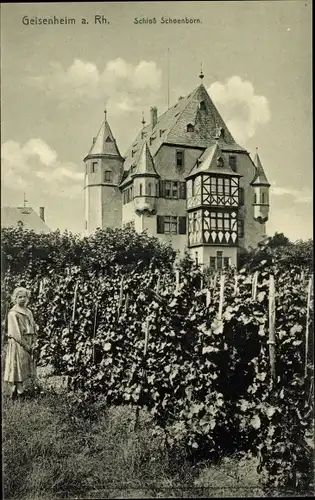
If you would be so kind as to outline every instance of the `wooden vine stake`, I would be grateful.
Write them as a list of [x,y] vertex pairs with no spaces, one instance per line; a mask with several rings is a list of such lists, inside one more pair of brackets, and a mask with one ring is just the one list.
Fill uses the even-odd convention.
[[75,318],[76,308],[77,304],[78,290],[79,283],[77,281],[76,283],[74,293],[73,309],[72,314],[72,322],[74,322]]
[[238,276],[239,275],[235,274],[234,281],[234,296],[237,296],[238,294],[239,289],[238,288]]
[[307,376],[308,357],[309,343],[309,331],[310,321],[311,303],[311,299],[313,284],[313,276],[310,277],[308,284],[307,305],[306,329],[305,340],[305,379]]
[[[93,333],[93,341],[94,341],[96,336],[97,322],[98,304],[99,303],[96,303],[94,315]],[[95,346],[93,342],[93,362],[95,365]]]
[[219,304],[218,315],[218,319],[222,319],[223,306],[224,296],[224,292],[225,276],[226,275],[222,274],[220,280],[220,289]]
[[[145,336],[144,341],[144,354],[143,363],[145,363],[147,354],[149,338],[149,318],[147,318],[145,322],[144,331]],[[134,429],[137,429],[139,420],[139,404],[136,409],[135,422]],[[146,370],[145,372],[145,367],[143,367],[142,378],[139,397],[141,395],[142,391],[143,382],[145,378]]]
[[274,384],[276,377],[275,354],[275,287],[274,276],[270,274],[269,281],[269,338],[268,342],[269,346],[269,352],[270,362],[271,376],[272,384]]
[[122,276],[120,284],[119,298],[118,303],[118,320],[120,316],[120,313],[123,301],[123,285],[124,279]]
[[180,271],[178,270],[176,270],[176,286],[175,290],[177,291],[179,290],[180,280]]
[[252,285],[252,299],[255,300],[256,300],[257,292],[258,277],[259,273],[260,272],[256,271],[253,276]]
[[211,301],[211,292],[208,288],[206,291],[206,306],[208,307],[210,305]]
[[156,293],[158,293],[160,288],[161,282],[161,277],[159,273],[157,282],[156,287]]

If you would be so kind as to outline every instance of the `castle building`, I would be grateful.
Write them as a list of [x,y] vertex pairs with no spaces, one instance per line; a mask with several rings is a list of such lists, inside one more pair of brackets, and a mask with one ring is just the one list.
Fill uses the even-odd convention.
[[254,248],[266,235],[266,223],[269,213],[269,184],[257,151],[253,161],[248,152],[235,141],[202,83],[186,97],[180,97],[177,103],[159,117],[155,106],[150,109],[150,123],[146,125],[143,119],[141,129],[124,157],[120,153],[106,116],[85,159],[85,234],[89,235],[99,228],[117,228],[132,226],[138,232],[144,231],[162,241],[171,243],[181,256],[187,250],[196,261],[206,267],[217,269],[227,266],[237,266],[238,255],[243,249]]

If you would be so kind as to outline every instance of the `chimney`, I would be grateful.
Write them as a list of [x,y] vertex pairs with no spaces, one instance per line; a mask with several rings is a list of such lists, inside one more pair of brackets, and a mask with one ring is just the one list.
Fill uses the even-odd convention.
[[41,219],[45,222],[45,220],[44,211],[45,211],[44,207],[40,207],[39,210],[39,215]]
[[151,121],[151,125],[153,129],[157,123],[157,108],[155,107],[151,107],[150,109]]

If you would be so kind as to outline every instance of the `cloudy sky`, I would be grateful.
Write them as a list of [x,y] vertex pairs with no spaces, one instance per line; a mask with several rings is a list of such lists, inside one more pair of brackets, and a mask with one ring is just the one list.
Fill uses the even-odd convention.
[[[106,106],[110,125],[123,155],[141,127],[141,112],[149,120],[149,106],[156,105],[160,115],[167,107],[167,50],[170,49],[170,103],[174,104],[180,95],[186,95],[199,85],[198,73],[202,62],[205,86],[235,138],[254,156],[256,146],[271,185],[271,214],[267,229],[268,235],[283,231],[291,240],[312,238],[312,153],[311,0],[283,1],[162,2],[25,4],[1,4],[1,107],[2,206],[22,206],[24,192],[30,205],[37,210],[39,206],[45,206],[47,223],[50,227],[82,232],[84,223],[83,198],[83,160],[100,125]],[[57,17],[76,18],[76,25],[22,25],[23,15],[30,18]],[[161,16],[199,18],[202,24],[159,24]],[[134,24],[134,17],[156,18],[157,24]],[[110,24],[94,24],[94,15],[103,15]],[[90,24],[80,24],[84,17]]]

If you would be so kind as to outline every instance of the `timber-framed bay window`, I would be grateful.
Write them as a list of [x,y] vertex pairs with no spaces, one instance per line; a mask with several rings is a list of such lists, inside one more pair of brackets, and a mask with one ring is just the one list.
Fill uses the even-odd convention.
[[238,232],[238,215],[236,210],[222,210],[201,209],[188,213],[189,225],[189,244],[192,245],[204,244],[213,245],[220,245],[237,246]]
[[239,206],[239,181],[238,177],[226,176],[202,175],[202,204],[206,205],[215,206]]

